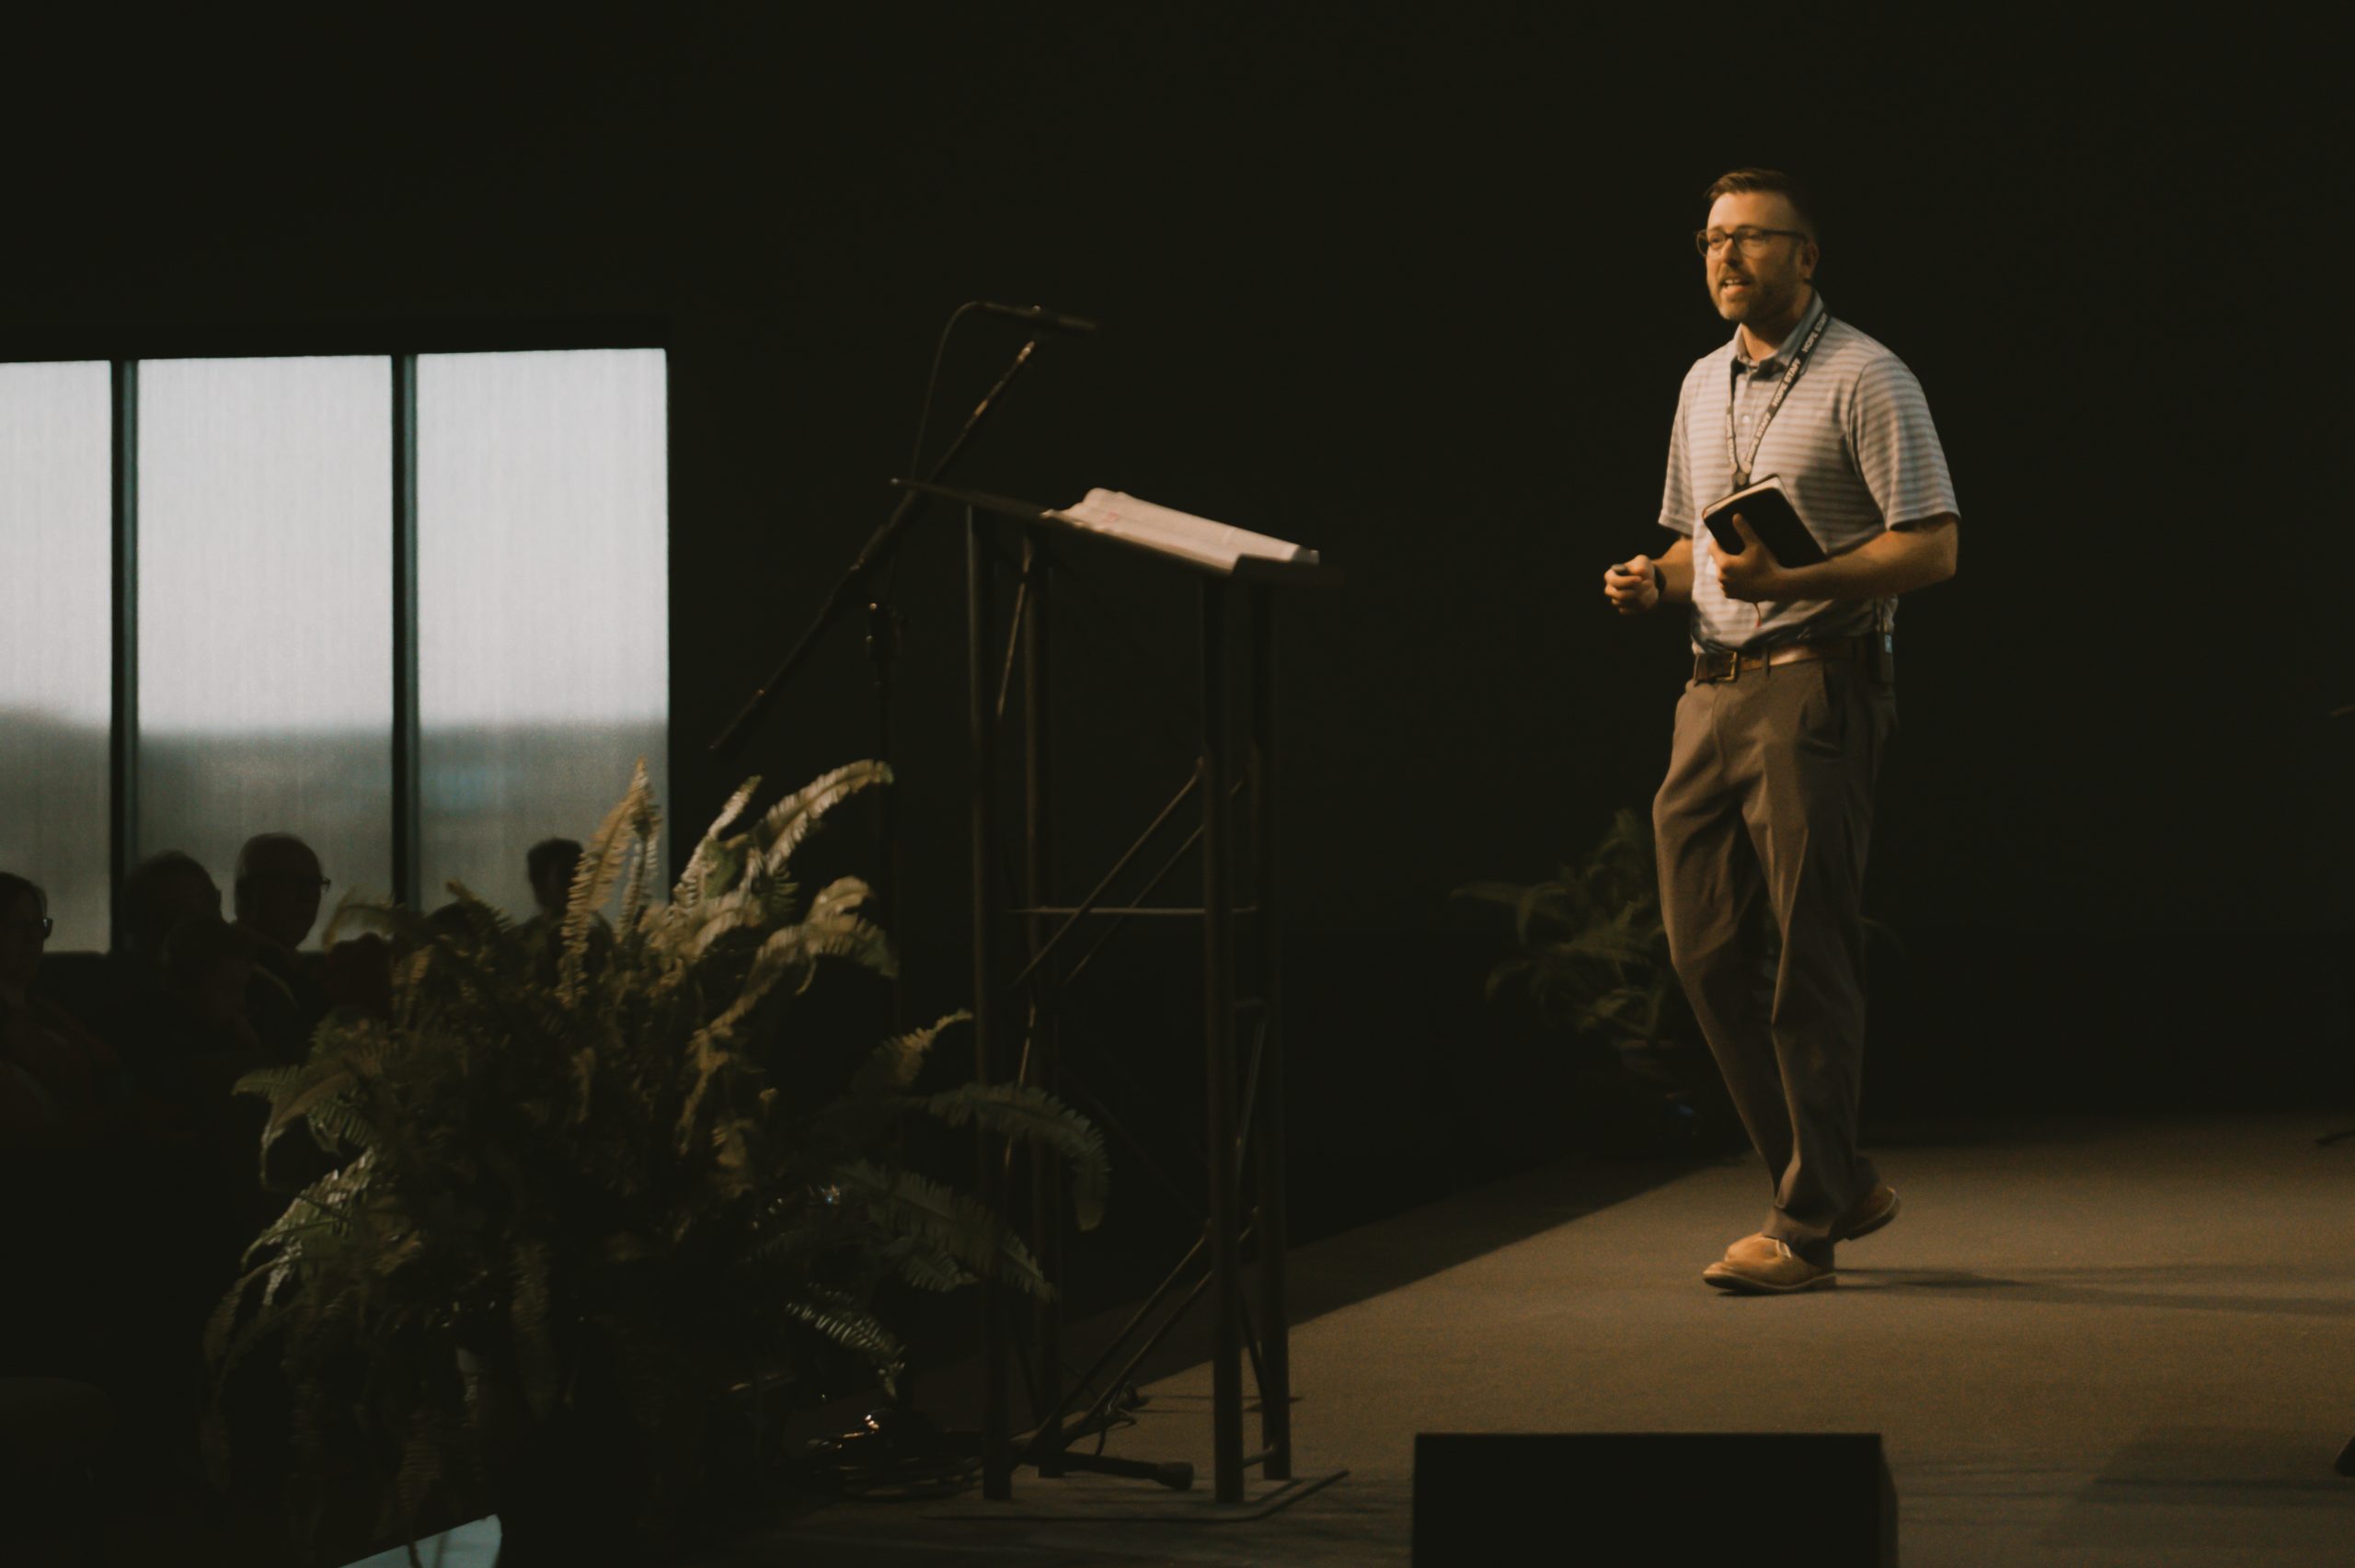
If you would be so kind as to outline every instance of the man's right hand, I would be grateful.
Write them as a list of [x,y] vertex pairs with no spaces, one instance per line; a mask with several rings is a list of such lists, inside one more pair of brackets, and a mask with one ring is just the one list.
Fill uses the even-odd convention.
[[1649,556],[1638,555],[1628,561],[1607,569],[1604,578],[1605,597],[1619,614],[1626,615],[1646,612],[1657,607],[1661,598],[1658,566]]

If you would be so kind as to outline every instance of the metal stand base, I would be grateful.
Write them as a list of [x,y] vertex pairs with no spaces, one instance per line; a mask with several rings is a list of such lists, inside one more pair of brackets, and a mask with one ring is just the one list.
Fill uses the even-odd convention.
[[1184,1494],[1140,1487],[1120,1478],[1069,1478],[1064,1485],[1028,1487],[1016,1502],[986,1502],[970,1494],[959,1499],[921,1505],[925,1517],[937,1519],[1045,1522],[1155,1523],[1216,1525],[1262,1519],[1349,1475],[1346,1468],[1301,1475],[1289,1480],[1247,1477],[1240,1500],[1219,1503],[1211,1492],[1200,1488]]

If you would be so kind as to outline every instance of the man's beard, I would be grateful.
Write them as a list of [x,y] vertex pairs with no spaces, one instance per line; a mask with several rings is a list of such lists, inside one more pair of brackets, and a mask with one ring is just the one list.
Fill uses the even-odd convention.
[[1776,288],[1766,284],[1754,275],[1747,275],[1740,280],[1748,285],[1745,292],[1739,296],[1729,296],[1723,291],[1728,279],[1719,278],[1712,287],[1713,303],[1726,321],[1739,323],[1777,319],[1795,299],[1796,290],[1792,288]]

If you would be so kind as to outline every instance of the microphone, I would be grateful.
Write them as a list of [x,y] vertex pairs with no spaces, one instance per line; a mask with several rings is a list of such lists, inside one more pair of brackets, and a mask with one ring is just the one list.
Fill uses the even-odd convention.
[[1050,310],[1039,305],[1017,305],[982,301],[974,303],[974,307],[982,312],[1021,320],[1035,326],[1083,335],[1093,334],[1098,330],[1098,322]]

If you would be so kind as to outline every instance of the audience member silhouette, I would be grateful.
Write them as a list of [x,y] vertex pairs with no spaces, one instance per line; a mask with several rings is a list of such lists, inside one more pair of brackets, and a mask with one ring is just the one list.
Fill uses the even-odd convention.
[[258,1164],[259,1139],[269,1112],[260,1098],[234,1093],[240,1077],[270,1062],[246,1006],[258,966],[249,937],[216,916],[192,918],[177,926],[165,943],[161,970],[167,1010],[158,1080],[167,1096],[190,1109],[201,1141],[199,1179],[217,1196],[210,1205],[212,1242],[204,1253],[223,1287],[240,1249],[285,1203],[263,1193]]
[[560,963],[562,929],[569,906],[569,891],[584,849],[578,841],[551,837],[533,845],[526,855],[526,872],[537,912],[520,928],[520,933],[533,951],[543,979],[553,984]]
[[129,955],[152,973],[158,973],[164,942],[177,926],[192,916],[220,917],[223,902],[221,892],[205,867],[183,851],[167,850],[145,858],[127,876],[122,886],[122,933]]
[[267,832],[249,838],[239,853],[234,884],[236,928],[247,938],[255,963],[246,1003],[264,1057],[274,1063],[294,1063],[305,1056],[313,1030],[328,1009],[329,1000],[319,974],[297,951],[316,922],[321,898],[329,883],[314,851],[302,839],[286,832]]
[[527,877],[538,912],[526,924],[526,932],[544,923],[560,928],[567,911],[570,887],[584,849],[578,841],[552,837],[537,842],[526,853]]
[[142,1278],[169,1249],[190,1218],[186,1163],[195,1140],[185,1120],[133,1089],[109,1045],[37,986],[52,926],[45,893],[21,876],[0,872],[0,1185],[8,1196],[7,1220],[0,1231],[0,1372],[63,1376],[104,1385],[121,1408],[145,1411],[139,1385],[164,1375],[145,1348],[171,1343],[171,1322],[156,1315],[155,1303],[171,1283]]
[[183,922],[197,918],[220,921],[221,893],[205,868],[184,852],[170,849],[146,858],[125,877],[118,897],[119,945],[109,954],[106,996],[91,1020],[145,1085],[170,1099],[180,1099],[173,1089],[184,1071],[172,1059],[174,1043],[182,1034],[164,981],[161,958],[167,937]]
[[195,916],[179,923],[165,941],[159,965],[163,993],[167,1005],[164,1053],[169,1060],[192,1066],[201,1082],[224,1093],[235,1077],[262,1063],[262,1042],[247,1010],[247,999],[257,965],[248,937],[217,916]]
[[108,1133],[108,1108],[126,1103],[115,1052],[71,1014],[33,990],[52,925],[42,889],[23,876],[0,872],[0,1149],[12,1154],[29,1149],[85,1147]]

